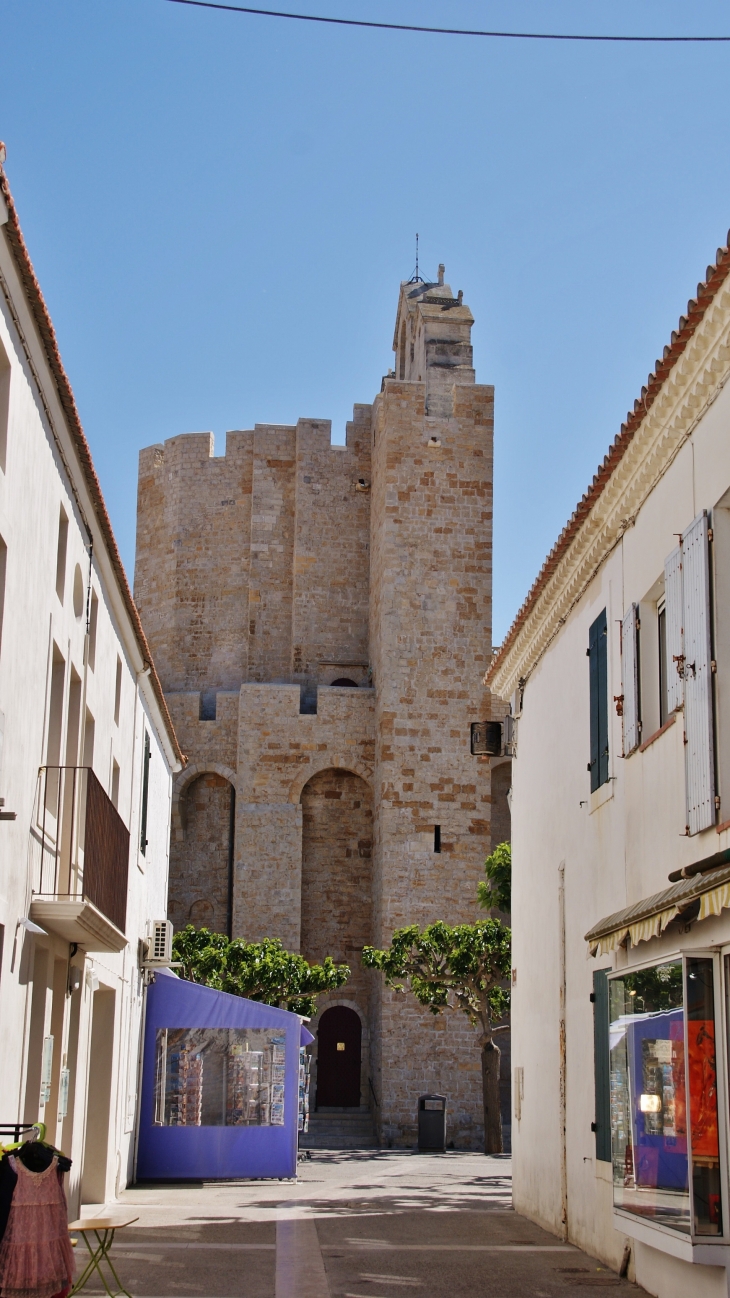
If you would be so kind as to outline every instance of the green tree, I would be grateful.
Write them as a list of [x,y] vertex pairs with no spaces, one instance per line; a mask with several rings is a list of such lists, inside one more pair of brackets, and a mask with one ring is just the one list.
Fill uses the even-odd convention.
[[415,925],[397,930],[393,935],[390,947],[383,950],[365,946],[362,959],[366,967],[380,970],[388,986],[399,992],[405,992],[404,979],[417,1000],[434,1014],[438,1014],[449,1005],[460,1008],[478,1029],[478,1042],[481,1052],[485,1138],[485,1152],[491,1154],[503,1152],[499,1089],[500,1051],[494,1037],[509,1009],[509,990],[503,985],[511,967],[511,932],[500,920],[488,919],[472,925],[465,924],[452,927],[440,921],[421,930]]
[[511,843],[505,842],[498,845],[486,860],[485,865],[486,881],[478,882],[478,899],[482,908],[487,909],[496,908],[509,915],[511,909]]
[[320,964],[310,964],[301,955],[287,952],[280,940],[268,938],[259,943],[249,943],[189,925],[173,936],[173,958],[182,962],[182,975],[187,979],[229,993],[289,1010],[304,1016],[312,1016],[316,1011],[316,997],[323,992],[337,989],[345,984],[351,973],[347,965],[336,965],[329,956]]

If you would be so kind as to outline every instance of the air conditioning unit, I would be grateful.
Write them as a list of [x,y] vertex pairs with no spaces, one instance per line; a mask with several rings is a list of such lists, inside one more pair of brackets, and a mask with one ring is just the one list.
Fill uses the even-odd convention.
[[150,965],[169,966],[172,961],[172,950],[173,928],[171,921],[165,920],[150,921],[149,930],[149,938],[146,964]]

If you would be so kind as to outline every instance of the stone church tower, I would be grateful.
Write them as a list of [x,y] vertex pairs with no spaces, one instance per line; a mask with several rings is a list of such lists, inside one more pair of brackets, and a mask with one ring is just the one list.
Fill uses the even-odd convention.
[[470,722],[490,716],[489,699],[481,684],[491,651],[493,388],[474,383],[470,310],[442,279],[401,284],[394,335],[395,366],[372,405],[356,405],[344,446],[331,445],[329,421],[300,418],[296,426],[257,425],[252,431],[228,432],[225,456],[213,457],[212,434],[186,434],[141,451],[135,594],[188,766],[178,778],[173,809],[169,912],[176,929],[191,922],[252,940],[274,935],[312,961],[329,954],[353,968],[346,988],[319,1001],[316,1104],[370,1109],[383,1144],[414,1144],[418,1094],[443,1091],[448,1097],[448,1137],[458,1147],[481,1147],[481,1065],[474,1031],[460,1012],[432,1017],[409,996],[391,994],[359,961],[363,944],[387,944],[394,928],[410,923],[469,922],[478,917],[476,889],[491,842],[492,796],[489,765],[470,755]]

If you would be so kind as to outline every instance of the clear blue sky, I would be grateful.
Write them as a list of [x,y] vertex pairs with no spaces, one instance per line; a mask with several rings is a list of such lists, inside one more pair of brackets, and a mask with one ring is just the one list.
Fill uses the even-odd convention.
[[[330,417],[338,441],[353,403],[372,401],[389,366],[398,283],[413,270],[415,231],[421,233],[422,271],[431,276],[444,260],[449,281],[473,309],[476,377],[496,385],[495,642],[499,642],[558,533],[584,490],[730,225],[730,46],[568,46],[347,30],[191,9],[157,0],[1,0],[0,134],[8,148],[7,170],[31,253],[52,314],[126,565],[133,572],[137,450],[183,431],[212,429],[222,454],[226,430],[311,416]],[[292,0],[291,8],[346,17],[544,30],[730,34],[730,9],[719,2],[501,3],[478,0]]]

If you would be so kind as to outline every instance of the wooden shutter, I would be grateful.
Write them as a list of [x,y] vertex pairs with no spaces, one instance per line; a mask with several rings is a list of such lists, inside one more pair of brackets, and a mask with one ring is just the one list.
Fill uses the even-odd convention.
[[631,604],[622,621],[621,650],[623,708],[623,755],[627,756],[637,748],[640,742],[639,671],[638,673],[639,651],[638,635],[639,628],[638,605]]
[[687,823],[690,835],[714,825],[715,821],[715,783],[712,690],[709,550],[708,515],[703,511],[682,535],[682,567],[684,650],[684,715]]
[[667,708],[668,714],[674,712],[682,706],[684,697],[683,688],[683,635],[682,554],[681,547],[677,547],[665,560],[665,596]]
[[589,628],[589,649],[590,729],[590,757],[591,793],[597,789],[608,780],[608,734],[607,619],[605,608]]
[[609,1004],[609,991],[607,975],[611,969],[594,970],[593,979],[594,1049],[595,1114],[593,1127],[595,1134],[596,1159],[600,1161],[611,1162],[610,1096]]

